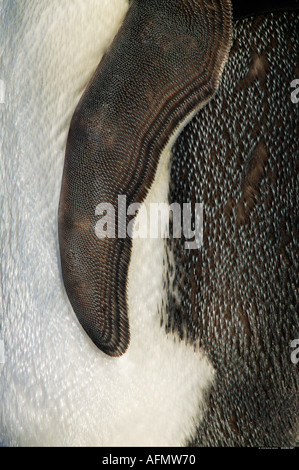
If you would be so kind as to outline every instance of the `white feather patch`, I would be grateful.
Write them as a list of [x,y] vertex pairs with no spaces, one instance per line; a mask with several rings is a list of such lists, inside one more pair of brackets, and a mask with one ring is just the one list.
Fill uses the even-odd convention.
[[[98,351],[80,327],[69,304],[63,287],[60,269],[57,235],[57,214],[66,139],[70,120],[82,91],[119,26],[128,8],[128,0],[47,0],[16,2],[2,0],[0,52],[2,56],[0,78],[5,102],[0,107],[0,197],[1,201],[0,224],[1,263],[0,338],[5,348],[5,362],[0,369],[0,442],[4,445],[50,446],[181,445],[190,437],[200,416],[202,392],[212,381],[213,371],[207,360],[188,346],[174,341],[160,328],[157,308],[163,295],[160,283],[162,272],[163,240],[153,240],[145,245],[135,241],[130,272],[129,309],[132,341],[128,353],[118,359],[110,358]],[[148,197],[165,197],[166,173],[161,171],[161,181]]]

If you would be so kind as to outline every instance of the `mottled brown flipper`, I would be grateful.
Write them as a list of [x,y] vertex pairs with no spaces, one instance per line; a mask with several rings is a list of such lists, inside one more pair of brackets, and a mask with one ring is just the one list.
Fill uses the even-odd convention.
[[67,145],[59,212],[59,234],[63,279],[69,299],[80,322],[92,340],[102,351],[111,356],[119,356],[126,351],[130,339],[127,306],[127,280],[132,242],[130,238],[117,238],[118,230],[117,219],[115,224],[116,238],[99,239],[94,231],[99,218],[95,209],[102,203],[110,203],[117,209],[118,195],[126,195],[127,205],[144,200],[153,182],[161,152],[173,134],[187,117],[213,96],[217,88],[230,49],[232,32],[230,0],[134,0],[131,5],[122,27],[87,88],[76,110],[71,125]]

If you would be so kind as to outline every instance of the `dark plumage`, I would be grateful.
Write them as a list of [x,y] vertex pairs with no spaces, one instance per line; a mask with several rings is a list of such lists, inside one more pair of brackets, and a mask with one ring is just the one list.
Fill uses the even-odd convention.
[[212,389],[206,415],[193,445],[289,446],[295,444],[298,421],[298,368],[291,361],[291,341],[298,337],[298,220],[296,216],[298,201],[298,105],[292,104],[290,83],[298,74],[298,13],[260,15],[234,23],[234,41],[217,96],[197,114],[178,139],[173,153],[169,202],[204,202],[204,236],[202,250],[184,250],[184,239],[168,242],[168,250],[173,252],[176,276],[168,285],[167,330],[177,331],[181,337],[205,350],[216,371],[216,380]]

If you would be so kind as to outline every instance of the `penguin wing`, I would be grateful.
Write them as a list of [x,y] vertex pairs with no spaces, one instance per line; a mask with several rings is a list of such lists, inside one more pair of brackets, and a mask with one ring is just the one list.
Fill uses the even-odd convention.
[[[130,338],[127,305],[127,279],[132,242],[126,234],[127,213],[120,213],[116,216],[119,196],[125,196],[127,204],[143,202],[154,179],[160,155],[173,134],[177,134],[186,123],[215,93],[231,47],[232,31],[231,1],[227,0],[207,1],[147,1],[137,0],[132,3],[124,22],[109,50],[102,60],[79,103],[72,120],[67,145],[59,211],[59,236],[63,279],[69,299],[81,324],[94,343],[109,356],[120,356],[127,350]],[[120,216],[125,223],[123,228]]]

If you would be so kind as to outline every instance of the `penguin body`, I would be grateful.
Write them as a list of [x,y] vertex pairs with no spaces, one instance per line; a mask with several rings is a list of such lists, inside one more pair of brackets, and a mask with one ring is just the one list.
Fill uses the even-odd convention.
[[5,347],[5,361],[0,370],[0,441],[2,445],[129,446],[239,445],[293,445],[296,437],[296,406],[297,374],[289,345],[296,335],[294,236],[293,210],[296,194],[294,170],[295,142],[292,131],[296,121],[294,104],[286,97],[288,85],[296,72],[292,44],[296,43],[296,13],[242,20],[234,27],[234,42],[218,93],[210,104],[199,112],[182,134],[171,156],[169,149],[161,156],[154,182],[144,202],[204,202],[204,243],[201,250],[181,250],[184,240],[140,239],[133,240],[128,279],[128,305],[131,338],[128,350],[120,358],[112,358],[99,351],[81,328],[67,299],[60,270],[57,234],[57,211],[65,142],[72,114],[84,88],[118,29],[129,7],[126,1],[76,1],[70,6],[53,0],[35,5],[30,1],[14,8],[5,0],[1,11],[6,29],[0,77],[5,83],[5,102],[0,109],[2,134],[1,185],[4,202],[1,226],[2,311],[1,334]]

